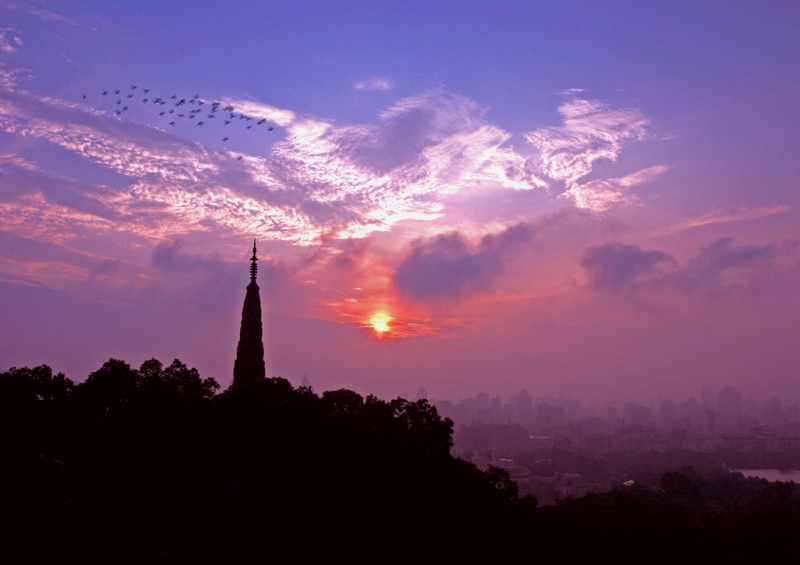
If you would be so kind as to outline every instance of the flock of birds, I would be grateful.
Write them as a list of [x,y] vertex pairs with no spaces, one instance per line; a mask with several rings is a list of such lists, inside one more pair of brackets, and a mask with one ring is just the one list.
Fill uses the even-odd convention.
[[[196,127],[202,127],[207,124],[215,123],[234,131],[242,126],[246,131],[266,125],[266,131],[273,131],[274,126],[267,124],[268,120],[264,118],[259,118],[238,112],[234,106],[216,101],[210,102],[204,100],[197,94],[190,98],[174,94],[168,97],[161,97],[150,94],[151,89],[131,84],[129,90],[118,88],[104,91],[99,95],[102,100],[113,101],[115,115],[120,116],[129,110],[130,106],[135,100],[147,105],[151,105],[159,110],[158,116],[166,121],[168,125],[174,127],[179,120],[193,121]],[[221,138],[221,142],[228,142],[231,135],[226,131],[226,135]],[[91,97],[84,92],[81,99],[85,101]],[[238,160],[243,159],[240,154]]]

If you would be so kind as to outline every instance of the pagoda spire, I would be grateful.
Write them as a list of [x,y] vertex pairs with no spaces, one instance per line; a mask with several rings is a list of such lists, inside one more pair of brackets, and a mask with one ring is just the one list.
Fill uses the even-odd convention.
[[256,280],[257,276],[257,266],[256,241],[254,238],[253,251],[250,268],[250,282],[246,289],[246,293],[243,307],[239,341],[234,369],[233,388],[237,390],[245,389],[265,379],[264,346],[263,348],[261,309],[259,290]]
[[251,282],[254,284],[257,276],[257,265],[256,263],[258,259],[256,255],[256,241],[254,238],[253,251],[253,255],[251,258],[250,275],[251,273]]

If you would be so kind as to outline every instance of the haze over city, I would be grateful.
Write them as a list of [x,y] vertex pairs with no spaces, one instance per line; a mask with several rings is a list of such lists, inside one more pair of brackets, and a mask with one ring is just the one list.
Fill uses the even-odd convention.
[[563,394],[590,403],[682,401],[731,386],[746,395],[797,402],[800,314],[797,132],[799,128],[800,6],[795,2],[502,3],[300,2],[232,6],[224,3],[1,2],[0,17],[0,367],[47,364],[78,382],[112,356],[138,366],[147,358],[180,359],[227,388],[231,381],[252,240],[257,239],[267,376],[283,376],[297,387],[306,374],[315,391],[347,387],[365,394],[412,397],[421,386],[431,398],[456,400],[484,393],[506,397],[525,389],[534,397]]

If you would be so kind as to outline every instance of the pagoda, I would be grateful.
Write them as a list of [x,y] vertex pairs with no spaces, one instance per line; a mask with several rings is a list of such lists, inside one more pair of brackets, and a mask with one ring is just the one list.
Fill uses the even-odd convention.
[[250,269],[250,282],[246,289],[241,322],[240,337],[237,349],[237,355],[234,367],[233,390],[245,389],[255,384],[265,380],[264,347],[262,337],[262,324],[259,288],[256,282],[257,269],[256,243],[254,239],[253,252]]

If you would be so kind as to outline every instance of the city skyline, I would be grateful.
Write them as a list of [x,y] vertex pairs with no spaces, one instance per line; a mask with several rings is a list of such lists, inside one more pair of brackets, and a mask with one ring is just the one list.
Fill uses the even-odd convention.
[[0,303],[0,367],[47,364],[79,381],[112,356],[137,366],[147,358],[180,359],[226,387],[231,384],[250,240],[258,238],[266,372],[298,384],[305,374],[317,390],[343,388],[390,397],[426,388],[431,397],[456,399],[485,391],[506,396],[525,388],[534,396],[566,394],[584,402],[697,397],[700,388],[733,386],[744,394],[798,400],[800,308],[800,237],[797,146],[800,6],[793,2],[695,4],[661,1],[645,5],[416,3],[290,3],[226,10],[223,3],[96,4],[0,2]]

